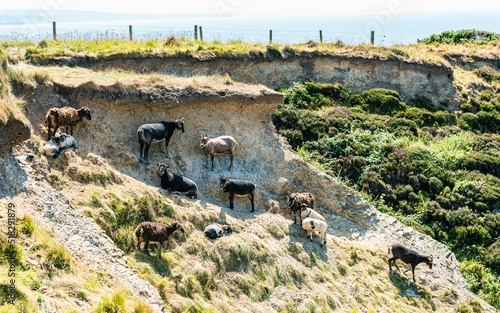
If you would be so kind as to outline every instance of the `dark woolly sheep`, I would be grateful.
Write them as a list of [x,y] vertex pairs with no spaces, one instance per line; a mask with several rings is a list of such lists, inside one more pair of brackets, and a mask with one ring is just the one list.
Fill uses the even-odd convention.
[[289,209],[289,214],[294,213],[294,223],[297,224],[296,221],[297,214],[299,215],[300,225],[302,225],[301,208],[302,203],[305,203],[309,208],[314,209],[315,199],[313,195],[311,193],[307,192],[302,192],[304,193],[292,193],[288,198],[287,205]]
[[[140,155],[139,162],[145,162],[145,164],[149,164],[148,155],[149,150],[151,145],[154,141],[158,142],[165,141],[166,155],[167,158],[171,158],[169,154],[168,149],[169,142],[173,134],[176,129],[182,131],[184,134],[184,123],[183,118],[177,120],[171,121],[161,121],[157,123],[153,123],[141,125],[137,130],[138,140],[140,147]],[[162,149],[160,144],[160,149],[163,153]]]
[[[71,107],[55,108],[49,109],[46,115],[45,120],[45,124],[48,129],[48,135],[47,140],[51,140],[51,137],[55,135],[59,127],[64,126],[66,127],[66,132],[73,136],[73,127],[75,126],[85,118],[91,121],[91,112],[89,108],[85,106],[77,110]],[[54,130],[51,133],[51,128]]]
[[405,247],[399,244],[395,244],[388,248],[388,253],[392,252],[393,256],[388,261],[390,270],[392,273],[392,268],[391,263],[393,263],[399,271],[398,265],[396,264],[396,260],[399,259],[405,263],[411,266],[403,272],[405,273],[411,269],[412,271],[413,281],[416,282],[415,280],[414,271],[416,266],[421,263],[426,263],[432,270],[433,260],[433,256],[427,256],[421,255],[416,252]]
[[179,223],[175,222],[168,225],[163,224],[154,222],[141,222],[137,227],[134,232],[136,237],[138,250],[141,251],[140,247],[142,242],[145,242],[144,250],[147,255],[150,255],[149,250],[149,242],[151,241],[160,243],[158,251],[158,257],[162,256],[161,255],[161,250],[164,242],[167,241],[174,231],[179,230],[183,233],[185,232],[183,228]]

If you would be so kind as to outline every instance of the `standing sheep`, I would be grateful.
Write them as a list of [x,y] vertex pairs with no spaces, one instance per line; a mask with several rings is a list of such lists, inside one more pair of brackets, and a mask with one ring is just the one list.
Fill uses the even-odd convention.
[[302,203],[301,206],[301,211],[300,215],[302,219],[309,217],[325,221],[325,219],[321,214],[314,210],[308,207],[306,203]]
[[393,256],[388,261],[390,270],[392,273],[392,268],[391,263],[395,265],[398,270],[400,270],[396,262],[399,259],[405,263],[411,266],[403,272],[406,273],[411,267],[413,280],[416,283],[415,279],[414,272],[416,266],[421,263],[424,263],[428,265],[430,269],[432,269],[433,261],[433,255],[429,256],[421,255],[416,252],[405,247],[399,244],[395,244],[388,248],[388,253],[392,252]]
[[158,251],[158,257],[162,256],[161,255],[161,250],[164,242],[168,240],[172,233],[177,230],[181,231],[183,233],[185,232],[183,228],[179,223],[175,222],[168,225],[153,222],[145,222],[141,222],[137,227],[134,232],[136,237],[138,250],[141,251],[141,243],[145,241],[144,249],[145,253],[149,256],[149,242],[151,241],[160,243]]
[[219,178],[220,182],[220,186],[224,193],[228,194],[230,202],[230,209],[234,209],[233,201],[234,197],[248,197],[251,203],[252,208],[251,211],[253,214],[254,210],[254,201],[256,185],[254,183],[247,181],[230,179],[221,175]]
[[301,204],[304,203],[309,207],[312,209],[314,208],[315,200],[314,196],[309,192],[305,192],[301,193],[294,193],[290,194],[288,198],[287,205],[289,209],[289,214],[294,213],[294,224],[298,224],[296,222],[297,212],[299,215],[300,224],[302,224],[302,218],[300,214],[301,212]]
[[151,143],[154,141],[165,141],[166,154],[167,158],[171,158],[169,154],[168,149],[169,142],[175,130],[181,130],[184,134],[184,123],[183,118],[177,120],[171,121],[162,121],[157,123],[145,124],[140,126],[137,131],[138,139],[140,146],[140,157],[139,161],[142,163],[144,160],[146,164],[149,164],[148,155]]
[[214,156],[218,155],[229,154],[230,156],[230,163],[229,170],[233,169],[234,154],[235,148],[237,144],[235,140],[232,136],[220,136],[216,138],[211,138],[201,133],[200,146],[206,156],[206,166],[208,169],[208,157],[210,156],[211,159],[212,171],[214,170]]
[[[84,117],[91,121],[91,110],[86,106],[77,110],[71,107],[55,108],[49,109],[46,115],[45,120],[45,124],[48,129],[48,136],[47,140],[50,140],[51,137],[55,135],[59,127],[64,126],[66,127],[66,132],[73,136],[73,127],[83,120]],[[51,133],[51,128],[54,130]]]
[[327,232],[328,224],[324,221],[320,220],[308,217],[309,218],[305,218],[302,222],[302,228],[307,231],[307,232],[311,242],[312,240],[312,235],[313,233],[318,234],[321,239],[321,243],[320,246],[322,246],[326,244]]

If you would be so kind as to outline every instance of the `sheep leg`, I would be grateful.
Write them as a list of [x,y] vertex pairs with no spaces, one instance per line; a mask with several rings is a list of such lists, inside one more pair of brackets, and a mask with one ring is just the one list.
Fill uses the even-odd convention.
[[254,211],[254,194],[250,194],[252,195],[249,195],[249,197],[251,204],[252,208],[251,213],[255,212]]
[[150,256],[149,247],[149,241],[145,241],[144,248],[145,253],[149,256]]
[[230,194],[229,195],[230,204],[229,208],[233,210],[234,208],[233,202],[234,196],[234,194],[232,193]]
[[137,248],[139,252],[140,250],[141,252],[141,241],[138,240]]
[[233,153],[230,153],[230,165],[229,169],[230,171],[233,167],[234,156]]
[[140,160],[138,160],[142,163],[143,162],[144,150],[145,143],[142,141],[140,141]]
[[53,130],[52,135],[53,136],[55,136],[57,131],[59,127],[59,125],[56,125]]
[[47,140],[50,140],[51,136],[51,130],[50,123],[49,121],[48,130],[48,136]]
[[214,154],[211,154],[210,157],[211,159],[212,171],[214,170]]
[[148,158],[148,154],[150,146],[151,145],[146,143],[145,146],[144,150],[144,154],[145,164],[149,164]]
[[160,241],[158,247],[158,255],[157,253],[158,258],[161,258],[162,249],[163,245],[163,241]]
[[416,283],[416,282],[414,274],[414,268],[415,267],[411,266],[412,271],[412,275],[414,283]]

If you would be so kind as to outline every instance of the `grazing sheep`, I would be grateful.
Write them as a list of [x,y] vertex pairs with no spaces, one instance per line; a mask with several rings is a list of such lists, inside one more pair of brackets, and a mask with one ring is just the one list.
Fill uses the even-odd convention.
[[325,221],[325,219],[321,214],[314,210],[308,207],[306,203],[302,203],[301,206],[301,211],[300,215],[302,219],[309,217]]
[[252,208],[250,212],[254,212],[254,203],[255,189],[256,187],[254,183],[246,181],[240,180],[236,180],[225,177],[221,175],[219,178],[220,182],[220,187],[222,188],[223,192],[229,195],[230,205],[230,209],[234,209],[233,201],[234,197],[248,197],[251,203]]
[[144,249],[145,253],[149,256],[149,242],[151,241],[160,243],[158,251],[158,257],[162,256],[161,255],[161,250],[164,242],[168,240],[171,235],[174,231],[179,230],[183,233],[185,232],[183,228],[179,223],[175,222],[168,225],[152,222],[141,222],[136,228],[134,232],[136,237],[138,250],[141,251],[141,243],[145,241]]
[[324,221],[312,218],[308,217],[310,218],[305,218],[302,222],[302,228],[307,231],[307,232],[311,242],[312,240],[312,235],[313,233],[318,234],[321,239],[321,243],[320,246],[322,246],[326,244],[327,231],[328,226],[326,222]]
[[48,156],[52,156],[54,159],[58,157],[61,152],[65,149],[70,149],[68,148],[74,147],[75,151],[79,150],[78,149],[77,143],[73,136],[68,135],[64,133],[58,136],[54,136],[44,145],[43,150],[44,155]]
[[157,163],[158,169],[158,174],[161,178],[161,187],[171,192],[175,192],[186,195],[192,198],[197,198],[198,187],[195,182],[188,178],[175,174],[168,172],[167,169],[171,166],[164,163]]
[[421,263],[426,263],[432,270],[433,260],[433,256],[427,256],[421,255],[416,252],[405,247],[399,244],[393,244],[388,250],[389,255],[392,251],[393,256],[388,261],[390,270],[392,273],[392,268],[391,263],[393,263],[399,271],[399,268],[396,262],[399,259],[405,263],[411,266],[403,272],[406,273],[411,268],[412,271],[413,281],[416,282],[415,280],[414,271],[416,266]]
[[[73,127],[77,125],[84,117],[91,121],[91,110],[86,106],[77,110],[71,107],[55,108],[49,109],[46,115],[45,120],[45,124],[48,129],[48,136],[47,140],[50,140],[51,137],[55,135],[57,131],[60,126],[66,126],[66,132],[73,136]],[[51,128],[54,130],[51,133]]]
[[[169,154],[168,149],[169,142],[173,134],[176,129],[181,130],[184,134],[184,125],[183,118],[177,120],[171,121],[161,121],[157,123],[145,124],[140,126],[137,131],[138,139],[140,146],[140,160],[141,164],[145,159],[145,164],[149,164],[148,155],[151,143],[154,141],[165,141],[166,154],[167,158],[171,158]],[[161,144],[160,149],[161,151]]]
[[315,199],[313,195],[311,193],[307,192],[302,192],[304,193],[293,193],[289,195],[287,205],[289,209],[289,214],[294,213],[294,224],[298,224],[296,222],[297,213],[299,214],[300,224],[302,224],[302,218],[300,214],[301,208],[301,204],[304,203],[309,207],[314,210]]
[[232,233],[232,229],[230,225],[214,223],[209,225],[204,229],[204,235],[209,238],[212,239],[216,239],[223,236],[225,232],[227,234],[228,234]]
[[235,140],[232,136],[220,136],[216,138],[211,138],[201,133],[200,146],[206,156],[206,168],[208,168],[208,155],[211,158],[212,170],[214,170],[214,156],[218,155],[229,154],[230,156],[230,163],[229,170],[231,170],[233,166],[235,148],[237,144]]

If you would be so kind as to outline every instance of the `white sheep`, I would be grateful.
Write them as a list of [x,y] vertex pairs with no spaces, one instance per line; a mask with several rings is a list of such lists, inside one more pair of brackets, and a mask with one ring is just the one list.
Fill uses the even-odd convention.
[[302,222],[302,228],[307,231],[309,237],[312,242],[312,233],[316,234],[321,238],[321,242],[320,246],[322,246],[326,244],[327,229],[328,227],[327,223],[324,221],[312,218],[308,217],[310,218],[305,218]]
[[313,209],[309,207],[308,206],[306,203],[302,203],[301,206],[301,210],[300,214],[302,219],[308,218],[308,217],[317,219],[325,221],[325,218],[319,213]]
[[61,152],[65,149],[70,149],[68,148],[74,147],[76,152],[78,149],[77,143],[74,137],[63,133],[58,136],[54,136],[44,145],[43,150],[44,155],[48,156],[52,156],[54,159],[58,157]]
[[233,166],[235,146],[236,148],[237,143],[232,136],[220,136],[216,138],[213,138],[206,136],[201,132],[200,147],[206,156],[206,166],[208,169],[208,158],[210,155],[212,167],[212,170],[214,170],[214,163],[213,165],[214,156],[218,155],[229,154],[230,156],[230,165],[229,170],[231,170]]

